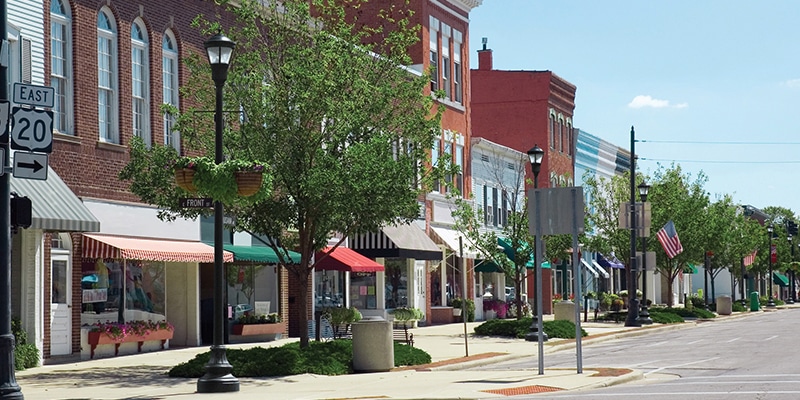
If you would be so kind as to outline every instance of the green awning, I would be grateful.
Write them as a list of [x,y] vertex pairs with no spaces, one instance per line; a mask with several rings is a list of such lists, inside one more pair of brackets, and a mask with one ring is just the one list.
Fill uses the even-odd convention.
[[[498,238],[498,243],[503,249],[504,254],[511,260],[513,261],[515,257],[516,251],[512,246],[510,239],[506,238]],[[526,262],[526,268],[531,269],[535,267],[533,257],[532,255],[531,259]],[[519,249],[525,252],[529,251],[529,247],[527,243],[523,243],[522,247]]]
[[782,286],[789,286],[789,278],[783,274],[780,273],[774,270],[773,275],[773,283]]
[[476,260],[476,265],[474,271],[478,272],[487,273],[504,273],[504,270],[494,262],[487,260]]
[[[278,256],[272,248],[264,246],[251,246],[233,245],[225,244],[223,249],[234,254],[234,261],[255,262],[267,263],[272,264],[276,264],[280,261]],[[290,257],[292,262],[296,263],[300,263],[300,254],[292,251],[288,251]]]
[[698,273],[698,270],[695,265],[691,264],[692,263],[687,263],[687,266],[683,268],[683,273],[694,274]]

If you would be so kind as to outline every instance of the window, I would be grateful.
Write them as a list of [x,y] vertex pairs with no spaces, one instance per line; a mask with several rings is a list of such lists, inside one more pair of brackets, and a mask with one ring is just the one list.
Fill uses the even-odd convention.
[[446,24],[442,24],[442,42],[441,48],[442,58],[441,71],[442,69],[441,77],[442,87],[445,93],[445,98],[449,100],[451,97],[451,80],[450,45],[451,27]]
[[574,143],[574,131],[572,127],[572,123],[571,118],[567,118],[567,145],[568,145],[567,154],[571,156],[573,155]]
[[560,151],[563,151],[562,135],[563,125],[563,117],[559,115],[555,135],[557,142],[555,149],[560,149]]
[[555,136],[556,126],[555,115],[551,113],[550,116],[549,135],[550,133],[550,148],[555,148]]
[[463,34],[459,31],[453,29],[453,38],[454,42],[453,55],[454,64],[453,67],[453,81],[454,101],[458,103],[463,103],[463,94],[462,79],[463,75],[461,57],[463,38]]
[[[442,154],[448,158],[452,163],[453,157],[453,145],[451,141],[450,143],[451,138],[445,136],[445,140],[443,149]],[[449,184],[453,184],[453,176],[449,174],[446,174],[444,180]],[[447,187],[443,187],[443,192],[447,192]]]
[[429,35],[430,57],[429,66],[431,77],[431,92],[434,92],[439,89],[439,79],[440,73],[438,65],[439,54],[438,53],[439,47],[438,42],[439,20],[433,17],[430,17],[429,24]]
[[464,196],[464,146],[457,143],[456,147],[455,160],[455,164],[459,167],[459,171],[455,178],[456,180],[455,185],[462,197]]
[[492,203],[495,207],[495,211],[492,216],[493,222],[493,226],[498,226],[499,222],[499,216],[501,213],[501,211],[498,206],[499,205],[498,198],[498,192],[497,188],[493,188],[492,191]]
[[508,193],[504,188],[502,191],[502,200],[501,217],[501,221],[500,225],[505,227],[508,223],[508,218],[510,211],[508,205]]
[[134,136],[141,138],[149,148],[151,144],[150,131],[148,124],[149,118],[149,100],[148,89],[149,85],[148,54],[148,42],[145,28],[142,20],[137,18],[131,26],[131,58],[132,80],[132,112],[133,132]]
[[[434,168],[437,165],[440,151],[439,152],[440,146],[440,141],[435,139],[431,152],[431,163]],[[440,183],[437,179],[433,183],[432,192],[440,192]]]
[[485,206],[484,225],[491,225],[493,210],[490,204],[490,199],[488,194],[489,190],[488,186],[483,186],[483,203]]
[[119,144],[119,135],[115,126],[117,109],[117,67],[114,55],[117,54],[116,44],[116,29],[112,14],[108,8],[103,7],[98,15],[97,24],[97,32],[98,100],[99,141]]
[[[178,107],[179,96],[178,89],[178,54],[174,36],[169,30],[164,35],[162,41],[162,67],[163,89],[163,103]],[[174,130],[175,121],[175,117],[164,113],[164,145],[171,146],[180,152],[180,137],[178,132]]]
[[68,9],[61,0],[52,0],[50,8],[51,60],[51,67],[50,86],[54,89],[53,130],[58,133],[65,134],[73,134],[70,128],[72,117],[71,107],[72,101],[71,87],[68,85],[71,80],[71,67],[67,60],[71,59],[69,44],[68,40],[71,36],[70,29],[71,24],[69,18]]

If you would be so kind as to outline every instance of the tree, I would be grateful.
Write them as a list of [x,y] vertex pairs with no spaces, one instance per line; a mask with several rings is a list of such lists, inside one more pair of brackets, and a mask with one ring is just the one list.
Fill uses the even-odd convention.
[[[669,220],[673,221],[684,251],[670,260],[663,250],[657,252],[657,270],[667,278],[670,293],[667,297],[667,304],[673,306],[672,288],[674,281],[689,263],[698,263],[698,260],[703,260],[708,244],[703,219],[698,217],[705,213],[709,205],[709,195],[705,192],[704,187],[707,178],[701,171],[693,181],[691,174],[684,174],[679,165],[673,165],[669,168],[661,167],[654,172],[648,198],[652,205],[652,225],[651,236],[655,237],[657,231],[661,229]],[[656,244],[659,249],[661,244]]]
[[[314,254],[326,247],[334,232],[341,233],[334,247],[350,235],[378,230],[386,224],[415,220],[419,211],[417,199],[425,191],[436,170],[426,166],[427,154],[440,130],[440,110],[433,107],[433,98],[424,94],[430,78],[411,69],[408,49],[418,41],[419,26],[411,26],[407,9],[394,7],[376,13],[379,23],[371,27],[348,18],[340,2],[295,0],[272,2],[242,0],[226,8],[236,19],[229,28],[200,16],[195,22],[205,36],[222,31],[237,43],[225,93],[226,109],[240,109],[240,114],[229,115],[223,142],[227,158],[265,161],[273,185],[271,194],[253,204],[226,205],[226,212],[236,216],[238,227],[270,237],[270,244],[305,296],[298,296],[294,306],[299,310],[301,321],[307,321],[310,278],[316,264],[328,255],[313,259]],[[210,83],[209,68],[203,57],[195,56],[185,60],[190,73],[181,91],[191,106],[178,114],[178,128],[189,145],[209,155],[214,149],[211,116],[201,111],[213,108],[213,87]],[[136,171],[129,168],[123,176],[132,181],[131,191],[175,215],[186,215],[186,210],[176,209],[176,189],[150,169]],[[144,154],[131,154],[131,165],[138,165],[159,151],[156,146]],[[151,182],[161,194],[153,197],[139,190]],[[300,252],[300,264],[290,264],[287,250]],[[300,330],[300,346],[308,346],[308,333],[303,324]],[[366,0],[350,0],[346,5],[355,8]]]

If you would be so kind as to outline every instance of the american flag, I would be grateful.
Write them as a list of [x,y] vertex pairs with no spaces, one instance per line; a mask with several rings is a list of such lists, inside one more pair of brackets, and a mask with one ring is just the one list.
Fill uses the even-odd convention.
[[665,251],[667,255],[670,259],[683,252],[683,248],[681,244],[673,222],[671,219],[658,231],[657,236],[658,239]]
[[755,260],[757,252],[757,249],[750,254],[745,257],[744,256],[743,262],[744,266],[749,266],[753,264]]

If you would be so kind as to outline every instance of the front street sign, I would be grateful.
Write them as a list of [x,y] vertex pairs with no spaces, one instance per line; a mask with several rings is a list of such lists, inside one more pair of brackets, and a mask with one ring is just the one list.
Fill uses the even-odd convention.
[[13,163],[13,176],[16,178],[21,178],[41,180],[47,180],[47,175],[48,155],[41,153],[33,153],[16,151],[14,154]]
[[213,207],[213,198],[180,198],[180,208],[209,208]]

